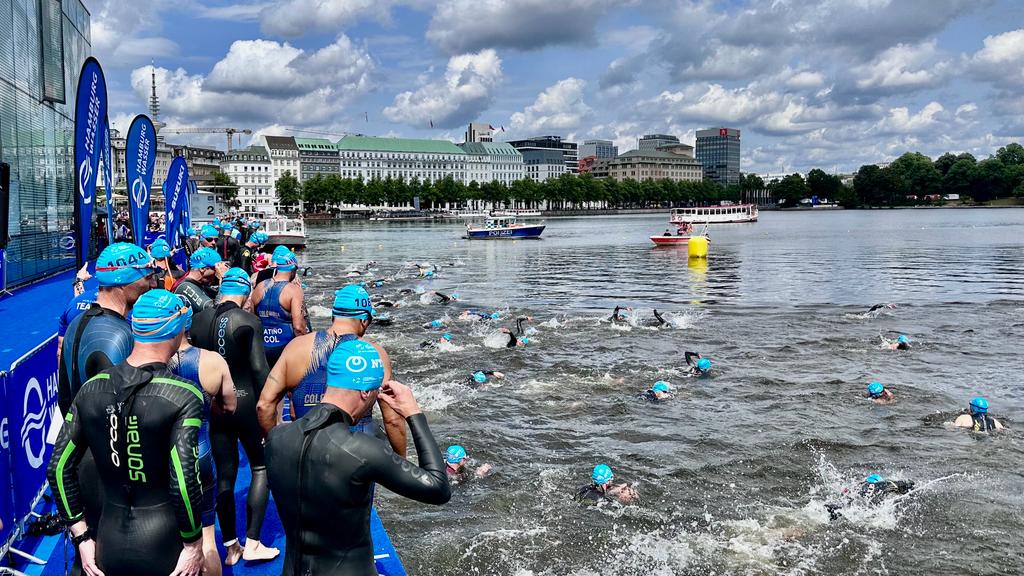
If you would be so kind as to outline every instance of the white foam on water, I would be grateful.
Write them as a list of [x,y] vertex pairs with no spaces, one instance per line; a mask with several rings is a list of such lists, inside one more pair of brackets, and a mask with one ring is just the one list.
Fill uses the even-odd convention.
[[328,308],[324,306],[318,305],[314,305],[307,308],[307,309],[311,317],[318,318],[326,318],[332,316],[332,308]]
[[472,398],[477,392],[471,388],[461,383],[441,383],[428,386],[416,386],[415,391],[416,400],[424,411],[442,411],[454,404]]
[[508,335],[502,332],[493,332],[484,338],[483,345],[488,348],[497,349],[505,348],[509,340]]

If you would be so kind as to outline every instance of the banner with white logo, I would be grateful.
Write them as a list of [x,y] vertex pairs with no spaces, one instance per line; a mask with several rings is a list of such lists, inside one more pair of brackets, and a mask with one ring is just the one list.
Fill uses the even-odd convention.
[[108,243],[113,243],[114,236],[113,232],[114,228],[114,214],[112,198],[113,192],[113,175],[114,167],[112,161],[110,137],[109,119],[105,119],[104,122],[102,136],[102,155],[104,170],[104,185],[106,198],[107,224],[106,226]]
[[77,233],[76,237],[77,249],[77,263],[79,267],[88,260],[89,240],[92,227],[92,213],[102,141],[101,135],[107,116],[107,93],[105,79],[101,66],[95,58],[89,56],[83,65],[78,81],[75,109],[75,125],[74,156],[76,201],[75,205]]
[[59,426],[63,423],[55,416],[57,412],[57,364],[54,360],[57,352],[57,340],[55,335],[11,365],[6,384],[6,412],[3,422],[3,440],[10,453],[11,474],[13,478],[13,512],[17,518],[23,518],[31,511],[32,505],[46,481],[46,469],[54,446],[47,441],[52,426]]
[[172,160],[165,183],[164,195],[166,208],[165,223],[166,239],[172,249],[179,247],[182,198],[188,196],[189,176],[186,159],[178,155]]
[[138,245],[144,247],[145,233],[149,223],[150,192],[152,183],[157,150],[156,132],[152,122],[147,116],[139,114],[132,120],[126,139],[126,181],[130,216],[134,241]]

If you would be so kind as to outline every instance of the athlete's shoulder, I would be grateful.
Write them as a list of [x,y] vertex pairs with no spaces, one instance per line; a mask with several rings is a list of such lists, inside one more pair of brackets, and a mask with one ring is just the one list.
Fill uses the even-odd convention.
[[164,395],[170,394],[172,399],[195,399],[201,406],[204,401],[202,393],[193,382],[184,378],[178,376],[168,370],[160,370],[154,372],[150,384],[154,386],[154,390]]

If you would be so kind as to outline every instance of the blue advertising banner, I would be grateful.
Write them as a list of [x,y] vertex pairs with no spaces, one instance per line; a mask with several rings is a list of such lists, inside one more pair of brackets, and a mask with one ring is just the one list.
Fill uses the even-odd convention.
[[75,125],[74,156],[76,196],[75,208],[77,231],[77,263],[79,267],[87,261],[97,174],[101,141],[100,134],[107,115],[107,93],[104,74],[96,58],[88,57],[83,65],[78,83],[75,107]]
[[103,127],[103,139],[102,146],[104,173],[104,185],[106,197],[107,221],[107,238],[108,243],[113,243],[114,236],[113,231],[114,212],[112,199],[113,191],[113,174],[114,168],[112,162],[109,123],[109,119],[105,119]]
[[129,211],[134,241],[137,245],[144,246],[144,235],[149,223],[150,194],[156,157],[156,132],[151,120],[146,115],[137,115],[131,123],[126,140],[126,157],[125,162],[129,204]]
[[57,418],[57,364],[54,360],[57,353],[57,339],[55,335],[12,364],[6,380],[5,420],[7,433],[4,437],[9,443],[11,474],[15,480],[13,488],[13,511],[16,518],[24,518],[31,510],[33,504],[46,482],[46,468],[53,450],[52,443],[62,422]]
[[164,188],[164,196],[166,208],[165,223],[166,239],[172,249],[179,247],[181,215],[180,211],[182,198],[188,196],[189,176],[186,159],[178,155],[171,162]]
[[[15,526],[15,518],[13,510],[12,491],[12,479],[10,467],[10,427],[5,414],[0,416],[0,521],[3,525],[0,529],[0,545],[8,540]],[[0,406],[8,406],[6,391],[6,372],[0,372]]]

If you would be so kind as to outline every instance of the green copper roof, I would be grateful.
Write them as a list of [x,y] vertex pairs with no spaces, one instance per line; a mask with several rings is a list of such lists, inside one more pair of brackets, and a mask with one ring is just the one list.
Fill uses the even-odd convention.
[[516,148],[505,142],[471,142],[457,145],[469,154],[480,155],[502,155],[521,156],[521,154]]
[[463,150],[448,140],[435,140],[375,137],[363,136],[346,136],[337,142],[337,149],[344,151],[370,151],[393,152],[436,153],[443,154],[465,154]]
[[335,145],[327,139],[319,138],[295,138],[295,143],[300,150],[308,149],[309,150],[335,150]]

